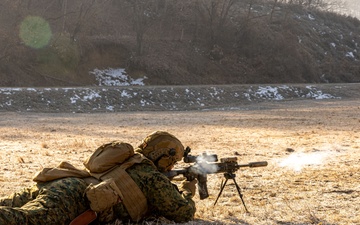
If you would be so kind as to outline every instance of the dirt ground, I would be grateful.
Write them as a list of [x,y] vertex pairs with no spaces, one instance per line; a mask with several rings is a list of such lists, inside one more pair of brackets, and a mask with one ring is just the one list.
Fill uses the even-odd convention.
[[[177,136],[187,146],[191,146],[193,155],[205,152],[217,154],[219,158],[233,156],[238,157],[239,163],[268,160],[268,167],[252,168],[244,168],[236,172],[236,179],[242,191],[246,205],[250,212],[246,213],[233,184],[230,180],[215,207],[214,203],[224,176],[220,174],[208,175],[209,198],[201,201],[196,194],[197,209],[196,220],[186,224],[289,224],[293,225],[308,224],[359,224],[360,218],[360,165],[360,100],[310,100],[264,103],[258,103],[246,110],[235,110],[221,111],[133,112],[81,114],[67,113],[24,113],[4,112],[0,113],[0,195],[4,196],[20,189],[34,184],[31,178],[35,173],[45,167],[53,167],[65,159],[81,169],[83,160],[97,147],[106,142],[117,139],[136,145],[148,134],[155,130],[165,130]],[[166,220],[155,223],[172,223]]]

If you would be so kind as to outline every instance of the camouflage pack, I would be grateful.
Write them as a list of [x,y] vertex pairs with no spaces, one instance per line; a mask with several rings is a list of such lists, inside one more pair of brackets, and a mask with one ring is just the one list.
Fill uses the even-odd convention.
[[93,154],[92,154],[85,160],[83,164],[91,173],[102,173],[112,168],[117,165],[121,164],[134,155],[134,151],[133,147],[129,144],[124,142],[114,141],[109,143],[104,144],[95,150]]

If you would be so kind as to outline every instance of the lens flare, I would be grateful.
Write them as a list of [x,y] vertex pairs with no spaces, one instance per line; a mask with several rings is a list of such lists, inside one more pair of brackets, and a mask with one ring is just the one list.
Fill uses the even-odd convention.
[[19,34],[21,39],[24,43],[26,45],[30,47],[38,49],[41,48],[45,47],[49,42],[51,38],[52,34],[49,23],[44,19],[40,17],[36,16],[27,16],[22,22],[20,26],[20,29]]

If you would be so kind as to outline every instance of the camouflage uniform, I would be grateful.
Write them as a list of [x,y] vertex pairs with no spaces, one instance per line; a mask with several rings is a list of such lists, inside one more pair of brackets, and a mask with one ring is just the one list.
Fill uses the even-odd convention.
[[[77,216],[89,208],[88,202],[84,195],[87,184],[83,179],[77,178],[66,178],[44,183],[39,183],[32,188],[25,189],[23,192],[13,194],[7,198],[0,199],[0,224],[25,224],[35,224],[39,225],[52,224],[68,224]],[[185,191],[180,193],[175,185],[170,182],[166,177],[152,166],[146,163],[134,165],[126,170],[139,187],[147,198],[149,209],[147,216],[162,216],[170,220],[177,222],[185,222],[193,219],[195,212],[195,204],[191,198],[191,193]],[[98,223],[104,223],[119,219],[127,222],[131,219],[123,204],[119,203],[108,210],[98,214]]]
[[7,198],[0,199],[0,224],[3,225],[29,225],[36,224],[40,225],[45,224],[68,225],[75,217],[85,211],[88,207],[87,200],[83,197],[83,193],[87,185],[84,180],[77,178],[66,178],[46,183],[40,183],[33,187],[25,189],[21,192],[13,194]]
[[[147,198],[149,210],[148,215],[151,216],[162,216],[170,220],[177,222],[185,222],[193,219],[196,210],[194,201],[192,199],[191,192],[184,191],[181,193],[178,191],[177,186],[171,183],[166,176],[159,172],[152,166],[148,164],[137,164],[126,170],[139,187]],[[129,216],[121,203],[113,207],[115,218],[122,220],[129,217]]]

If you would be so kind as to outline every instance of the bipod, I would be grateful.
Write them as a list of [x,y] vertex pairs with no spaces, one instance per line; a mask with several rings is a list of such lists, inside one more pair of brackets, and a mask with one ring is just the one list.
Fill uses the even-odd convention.
[[214,206],[215,206],[225,187],[228,180],[231,179],[233,180],[236,187],[238,193],[242,202],[247,213],[249,212],[247,208],[243,199],[243,194],[242,196],[241,190],[235,179],[236,175],[234,173],[226,172],[225,174],[224,172],[225,182],[221,184],[221,188],[216,200],[214,204]]

